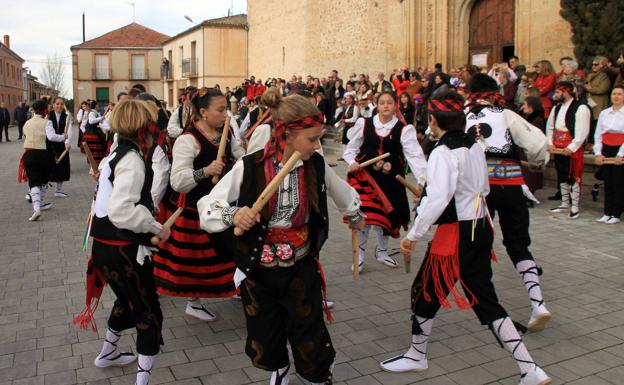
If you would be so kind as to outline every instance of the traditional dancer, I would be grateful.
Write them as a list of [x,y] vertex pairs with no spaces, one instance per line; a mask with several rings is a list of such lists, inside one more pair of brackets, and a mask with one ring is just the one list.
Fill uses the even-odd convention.
[[161,333],[163,317],[155,287],[152,261],[148,258],[150,239],[155,235],[164,242],[171,232],[152,217],[153,206],[150,193],[152,173],[147,154],[154,140],[147,130],[148,125],[156,121],[156,115],[144,101],[126,100],[118,104],[111,117],[110,124],[118,135],[118,145],[101,164],[98,189],[94,205],[91,233],[93,237],[92,254],[87,274],[87,308],[73,320],[84,328],[94,324],[92,318],[105,283],[109,284],[116,297],[109,319],[105,340],[101,351],[94,361],[95,367],[125,366],[137,360],[137,356],[128,352],[120,352],[117,346],[123,330],[135,327],[137,331],[136,346],[138,357],[136,385],[147,385],[154,365],[154,360],[163,342]]
[[[511,353],[520,368],[521,376],[520,385],[543,385],[551,383],[550,379],[533,360],[507,313],[498,301],[492,279],[491,263],[493,238],[492,224],[489,220],[485,198],[489,192],[487,168],[483,149],[464,133],[466,118],[463,112],[463,97],[452,92],[435,96],[429,102],[429,126],[439,140],[429,158],[427,177],[427,198],[421,204],[413,227],[401,242],[401,250],[406,256],[411,255],[417,243],[434,223],[438,226],[411,289],[412,327],[412,337],[411,346],[405,354],[382,362],[381,369],[391,372],[423,371],[428,369],[427,354],[427,345],[432,329],[433,320],[440,306],[452,307],[447,297],[450,293],[459,308],[472,308],[481,323],[489,327],[500,344]],[[458,280],[465,295],[455,286]]]
[[[562,195],[562,200],[559,207],[551,209],[552,213],[568,212],[568,219],[577,219],[580,215],[579,207],[584,166],[584,143],[590,131],[591,113],[590,108],[576,100],[574,93],[574,83],[563,81],[557,84],[554,99],[557,104],[549,116],[546,127],[546,131],[550,147],[549,152],[553,154],[557,173],[558,184]],[[555,150],[561,150],[564,154],[555,154]]]
[[[323,320],[323,296],[324,280],[318,259],[320,251],[328,235],[328,218],[327,195],[331,196],[339,210],[350,218],[350,228],[361,228],[363,224],[357,193],[338,177],[317,152],[323,132],[322,115],[307,99],[297,94],[282,98],[278,89],[272,88],[263,95],[263,102],[270,108],[275,124],[275,133],[265,148],[243,157],[209,194],[198,202],[202,227],[209,232],[221,232],[235,225],[246,232],[235,240],[236,284],[240,285],[247,325],[246,352],[255,366],[272,372],[271,385],[288,385],[290,364],[286,343],[291,345],[296,371],[305,379],[313,384],[331,384],[335,354],[328,331]],[[275,176],[296,150],[303,159],[295,164],[261,213],[254,212],[251,207],[265,187]],[[236,206],[230,206],[230,202],[238,202]]]
[[85,127],[85,131],[83,137],[83,141],[86,142],[95,160],[98,164],[106,155],[107,145],[106,136],[99,126],[99,125],[103,118],[97,111],[97,101],[90,101],[89,109],[86,120]]
[[[49,181],[56,182],[54,197],[67,198],[69,195],[62,191],[63,183],[70,180],[71,173],[69,151],[63,155],[64,151],[68,151],[71,147],[73,124],[71,117],[66,110],[63,98],[57,97],[53,103],[53,111],[49,116],[46,125],[46,131],[52,130],[58,135],[67,135],[66,141],[62,142],[47,141],[48,149],[51,153],[51,172]],[[57,161],[61,156],[63,157],[57,164]]]
[[503,108],[504,102],[500,96],[496,81],[485,74],[475,74],[470,78],[469,86],[471,102],[467,111],[467,133],[483,146],[486,153],[490,187],[490,193],[487,198],[488,209],[493,218],[498,211],[500,225],[503,235],[503,243],[511,260],[522,279],[525,287],[528,292],[532,310],[528,325],[529,331],[541,331],[551,317],[545,305],[539,281],[541,270],[536,264],[529,250],[530,241],[529,228],[529,212],[524,194],[530,195],[528,189],[523,189],[524,182],[517,150],[522,149],[526,154],[528,160],[531,164],[544,165],[549,159],[547,140],[542,131],[527,122],[514,112]]
[[[608,224],[615,224],[620,222],[620,217],[624,208],[624,167],[622,166],[624,153],[624,85],[616,85],[613,89],[611,95],[612,106],[608,108],[600,113],[596,129],[594,145],[594,153],[596,156],[596,164],[602,167],[602,174],[604,181],[604,190],[605,194],[604,203],[604,215],[596,221]],[[615,164],[604,164],[605,157],[615,158]]]
[[20,161],[18,173],[18,181],[23,182],[28,181],[30,190],[28,195],[30,196],[33,208],[33,214],[30,216],[29,221],[36,221],[41,217],[41,212],[50,209],[53,203],[44,203],[48,183],[50,174],[50,153],[47,149],[46,141],[62,143],[66,141],[68,137],[68,133],[59,134],[55,133],[54,129],[46,125],[47,121],[44,117],[48,113],[46,101],[38,100],[32,106],[34,112],[33,117],[26,122],[23,128],[25,137],[24,144],[24,152]]
[[231,137],[228,141],[225,159],[216,159],[221,136],[221,130],[227,115],[225,97],[216,89],[207,89],[198,94],[192,101],[199,118],[186,132],[178,137],[173,148],[173,158],[170,182],[173,189],[180,193],[179,206],[185,209],[173,227],[171,237],[168,242],[161,243],[154,259],[156,284],[160,294],[189,298],[185,310],[186,314],[204,321],[212,321],[217,317],[201,304],[200,298],[228,298],[236,295],[233,278],[235,268],[232,256],[219,246],[214,238],[200,229],[197,201],[212,190],[214,186],[212,180],[213,176],[220,176],[231,167],[232,162],[243,155],[243,151]]
[[[401,226],[406,229],[411,217],[405,188],[395,178],[396,174],[404,176],[407,164],[418,180],[420,187],[425,184],[426,160],[417,139],[415,128],[411,125],[403,125],[395,115],[397,105],[394,92],[381,92],[378,102],[378,114],[371,118],[359,119],[351,131],[351,138],[343,155],[344,159],[349,165],[348,183],[357,190],[362,200],[362,209],[366,216],[366,226],[360,235],[359,270],[363,269],[367,238],[370,230],[373,226],[377,234],[378,243],[375,250],[376,260],[390,267],[397,268],[399,263],[388,253],[388,237],[398,238]],[[360,163],[388,152],[390,156],[369,169],[361,170]]]

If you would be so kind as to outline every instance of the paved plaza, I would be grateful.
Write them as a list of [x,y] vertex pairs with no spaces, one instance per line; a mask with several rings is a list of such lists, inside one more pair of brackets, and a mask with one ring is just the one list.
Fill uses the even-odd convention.
[[[30,223],[31,207],[24,199],[25,185],[16,183],[17,164],[22,151],[22,142],[0,143],[0,291],[0,385],[63,385],[67,384],[132,385],[135,379],[135,367],[99,369],[92,364],[101,347],[107,317],[113,301],[112,292],[106,288],[96,316],[100,334],[78,330],[70,321],[84,306],[86,254],[79,250],[94,187],[84,157],[74,148],[71,153],[72,179],[64,189],[71,197],[64,200],[48,195],[55,208],[42,214],[40,222]],[[420,243],[412,261],[412,274],[406,274],[402,267],[392,270],[373,259],[374,240],[370,240],[365,269],[358,282],[354,282],[350,270],[351,233],[332,207],[330,237],[322,254],[330,299],[337,303],[333,311],[336,322],[328,326],[337,352],[335,383],[341,385],[406,384],[441,385],[518,384],[518,368],[507,352],[500,348],[489,330],[480,325],[472,311],[442,310],[436,318],[429,346],[429,370],[421,374],[393,374],[380,371],[379,362],[405,351],[410,341],[409,289],[425,250],[425,243]],[[536,360],[553,379],[555,384],[595,385],[624,383],[624,225],[598,225],[592,221],[601,214],[600,204],[592,202],[588,194],[583,197],[581,217],[575,221],[552,216],[548,211],[552,203],[545,200],[554,190],[546,189],[536,195],[545,202],[531,210],[533,246],[531,250],[544,271],[542,282],[547,306],[555,316],[544,332],[524,336],[525,342]],[[268,384],[268,373],[254,368],[244,352],[245,327],[241,303],[233,299],[204,301],[219,317],[214,323],[203,323],[184,315],[185,298],[160,297],[165,318],[163,329],[164,345],[153,372],[151,384],[215,385]],[[527,294],[505,252],[498,233],[495,245],[499,260],[494,266],[495,285],[503,305],[515,320],[526,323],[530,312]],[[134,350],[134,331],[124,333],[120,346]],[[299,377],[292,375],[290,384],[304,384]],[[339,162],[336,172],[345,175],[344,163]],[[390,247],[398,247],[398,240],[393,240]]]

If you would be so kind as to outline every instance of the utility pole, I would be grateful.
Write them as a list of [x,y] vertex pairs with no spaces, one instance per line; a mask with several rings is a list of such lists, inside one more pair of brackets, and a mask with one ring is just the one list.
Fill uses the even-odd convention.
[[86,41],[85,34],[85,14],[83,11],[82,16],[82,42],[84,43]]

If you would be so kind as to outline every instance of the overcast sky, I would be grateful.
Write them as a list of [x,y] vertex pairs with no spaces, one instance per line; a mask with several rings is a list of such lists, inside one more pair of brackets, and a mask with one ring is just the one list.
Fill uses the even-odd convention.
[[[43,64],[47,56],[56,54],[61,57],[65,70],[65,90],[68,97],[72,96],[71,54],[70,46],[81,43],[82,39],[81,14],[85,11],[86,19],[86,40],[91,39],[133,22],[133,13],[132,0],[105,0],[97,1],[85,0],[81,1],[69,0],[0,0],[0,35],[10,35],[11,49],[26,60],[24,66],[29,67],[34,75],[40,78]],[[159,32],[172,36],[195,25],[185,19],[184,15],[190,16],[195,23],[212,18],[227,16],[229,7],[233,7],[233,14],[246,13],[246,0],[134,0],[135,6],[136,22]]]

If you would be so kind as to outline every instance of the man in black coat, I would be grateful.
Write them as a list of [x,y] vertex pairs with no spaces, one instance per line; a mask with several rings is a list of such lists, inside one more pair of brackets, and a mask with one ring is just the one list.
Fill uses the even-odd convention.
[[17,108],[15,109],[14,116],[14,121],[17,122],[18,126],[18,140],[21,140],[23,136],[23,127],[25,123],[28,119],[28,108],[25,103],[26,102],[21,102]]
[[4,102],[0,102],[0,143],[2,140],[2,132],[4,129],[6,141],[10,142],[9,138],[8,137],[8,127],[10,123],[10,114],[7,108],[5,108],[5,104]]

